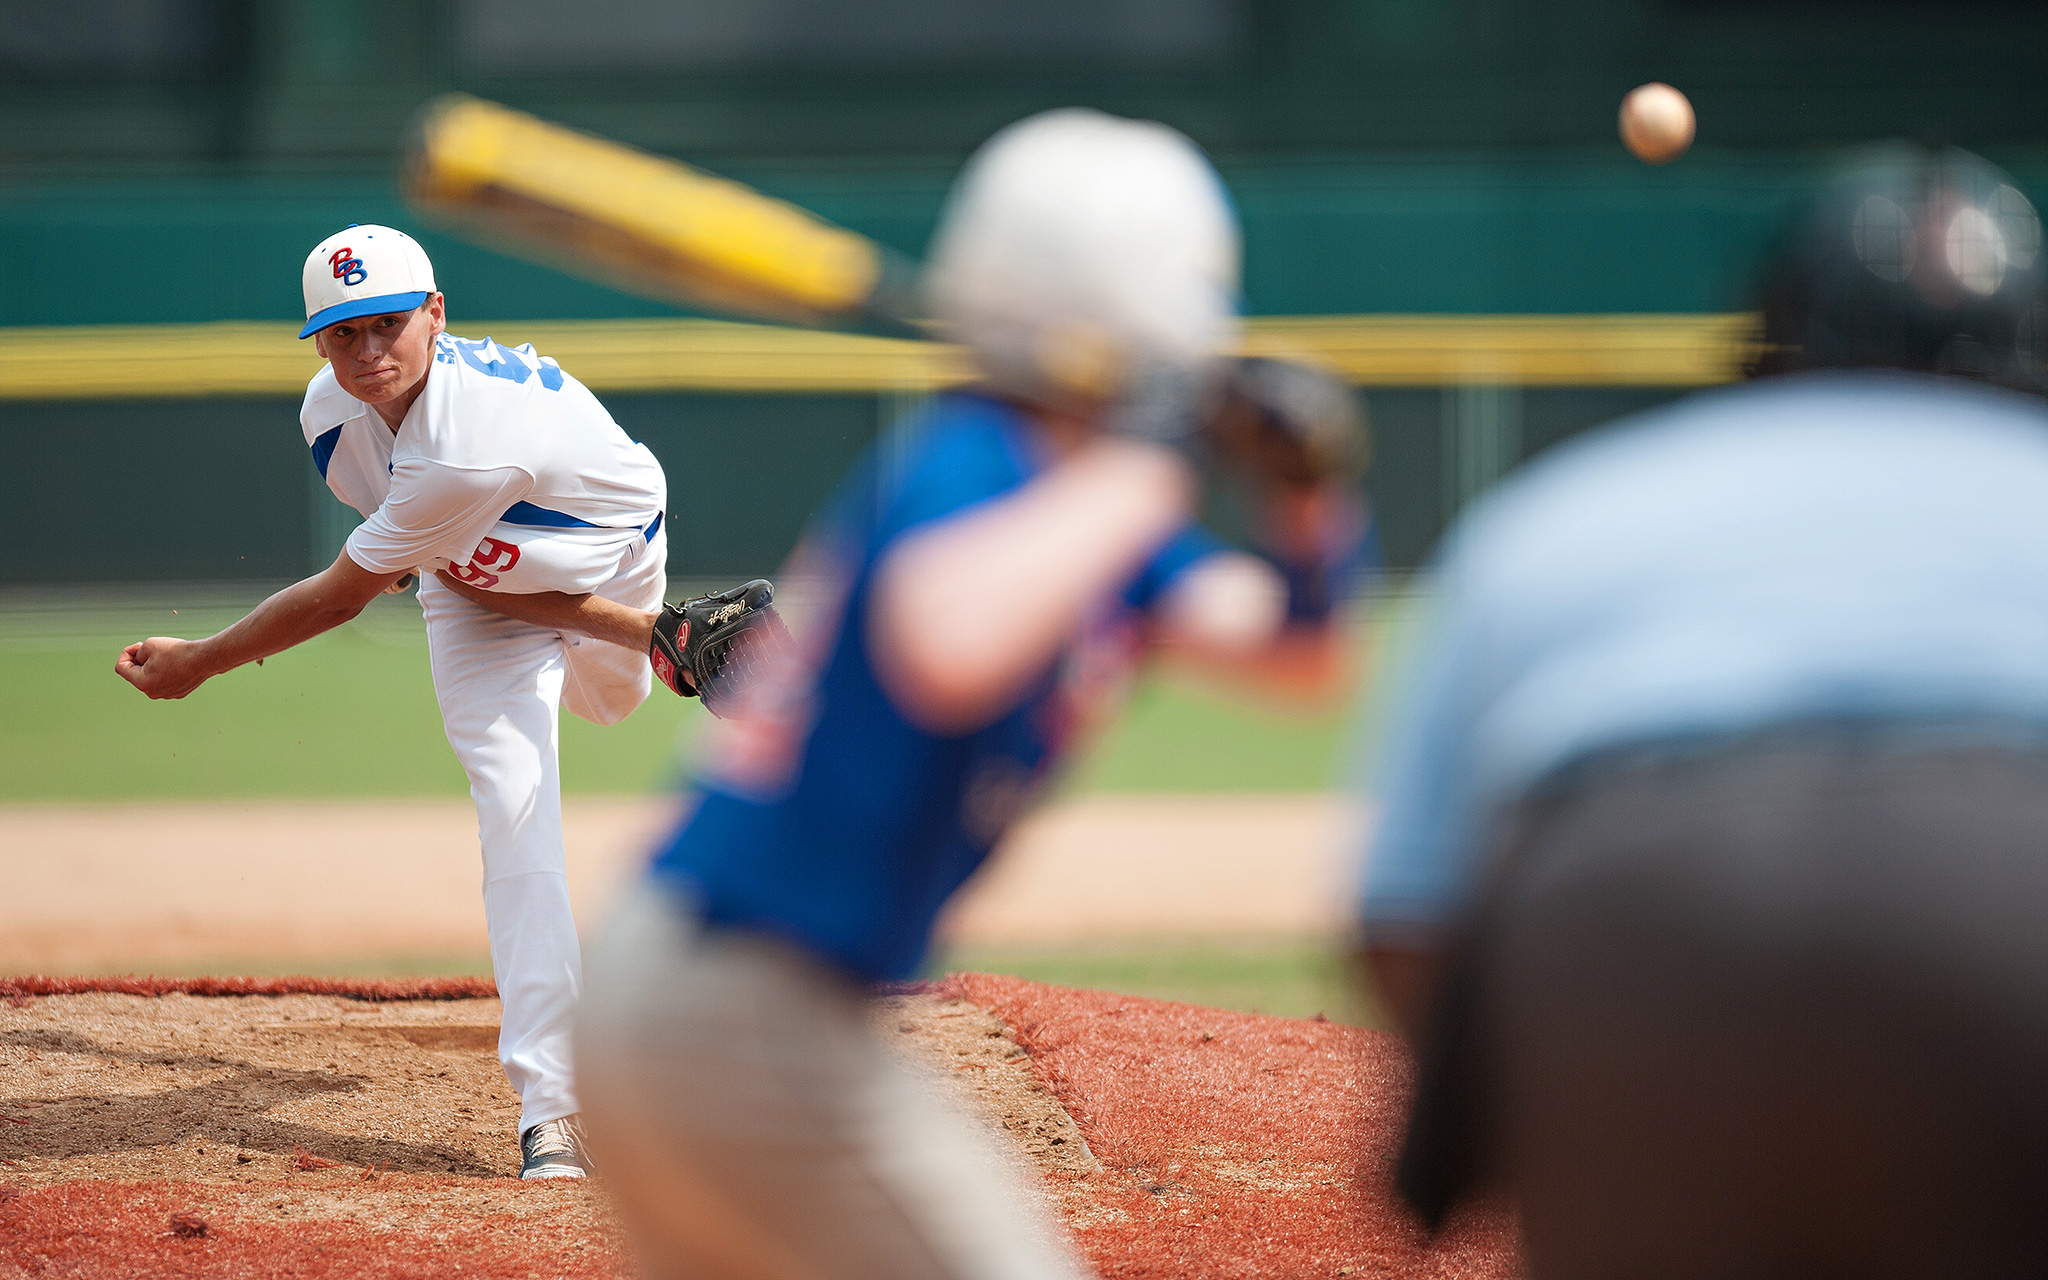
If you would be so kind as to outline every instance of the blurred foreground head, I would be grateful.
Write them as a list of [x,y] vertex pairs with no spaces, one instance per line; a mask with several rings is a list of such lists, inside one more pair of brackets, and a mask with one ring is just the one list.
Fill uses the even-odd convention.
[[1915,370],[1975,378],[2027,390],[2048,391],[2043,379],[2044,353],[2048,353],[2048,292],[2044,292],[2043,235],[2037,212],[2008,175],[1969,152],[1894,144],[1860,153],[1825,186],[1781,244],[1763,285],[1764,347],[1749,371],[1755,376],[1815,369],[1875,367]]
[[970,348],[988,386],[1038,404],[1084,406],[1109,400],[1145,376],[1207,372],[1236,340],[1239,231],[1221,181],[1195,144],[1162,124],[1128,120],[1085,109],[1062,109],[1027,118],[998,132],[972,158],[951,193],[930,257],[930,300],[954,340]]

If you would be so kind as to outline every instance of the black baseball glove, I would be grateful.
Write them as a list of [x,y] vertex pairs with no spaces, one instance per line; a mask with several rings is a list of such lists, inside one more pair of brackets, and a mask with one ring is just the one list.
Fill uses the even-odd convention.
[[1354,480],[1366,469],[1371,447],[1363,415],[1349,387],[1326,371],[1304,361],[1272,357],[1245,357],[1234,362],[1205,435],[1212,451],[1236,473],[1288,486],[1308,486],[1335,479]]
[[781,664],[790,647],[790,635],[772,603],[773,587],[767,580],[757,579],[727,590],[665,606],[655,624],[650,655],[656,677],[682,697],[702,697],[708,711],[723,718],[735,715],[748,689]]

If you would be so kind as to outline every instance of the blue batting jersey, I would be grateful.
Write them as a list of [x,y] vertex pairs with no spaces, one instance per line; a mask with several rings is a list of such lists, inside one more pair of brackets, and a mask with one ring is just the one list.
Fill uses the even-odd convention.
[[863,980],[902,980],[919,968],[939,909],[976,869],[1061,760],[1087,713],[1124,681],[1139,655],[1143,614],[1181,573],[1222,546],[1193,524],[1169,540],[1008,710],[980,729],[954,737],[931,733],[907,721],[883,692],[873,668],[865,623],[877,564],[904,533],[1016,489],[1041,469],[1036,430],[1014,406],[978,394],[958,393],[935,399],[906,446],[875,451],[854,470],[814,526],[801,553],[837,587],[828,616],[799,637],[814,671],[759,722],[721,722],[725,740],[697,784],[698,802],[654,860],[653,874],[680,892],[709,923],[774,932]]

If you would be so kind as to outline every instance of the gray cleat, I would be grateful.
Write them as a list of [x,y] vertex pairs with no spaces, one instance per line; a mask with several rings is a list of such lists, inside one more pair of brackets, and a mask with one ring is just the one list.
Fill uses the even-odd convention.
[[520,1177],[524,1180],[563,1178],[581,1179],[589,1176],[591,1169],[579,1116],[572,1115],[533,1126],[520,1135],[522,1166]]

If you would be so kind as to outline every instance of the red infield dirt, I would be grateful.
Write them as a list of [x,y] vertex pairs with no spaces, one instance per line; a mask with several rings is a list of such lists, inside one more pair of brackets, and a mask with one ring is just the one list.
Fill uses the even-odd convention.
[[[0,1277],[613,1277],[633,1274],[598,1182],[520,1184],[509,1134],[517,1111],[490,1049],[498,1009],[486,986],[223,979],[193,981],[0,979]],[[1397,1038],[1335,1024],[1249,1015],[965,973],[877,1003],[876,1028],[946,1097],[1016,1144],[1085,1257],[1106,1277],[1514,1276],[1518,1271],[1511,1224],[1501,1212],[1474,1213],[1431,1242],[1391,1202],[1387,1182],[1409,1084],[1409,1061]]]
[[1105,1171],[1086,1180],[1047,1175],[1059,1190],[1064,1218],[1085,1255],[1105,1277],[1513,1276],[1520,1273],[1511,1222],[1500,1210],[1470,1213],[1432,1242],[1394,1202],[1389,1184],[1411,1080],[1411,1060],[1398,1037],[1321,1021],[1277,1018],[1046,985],[1008,977],[959,973],[939,987],[997,1015],[1029,1053],[1033,1073],[1058,1096]]

